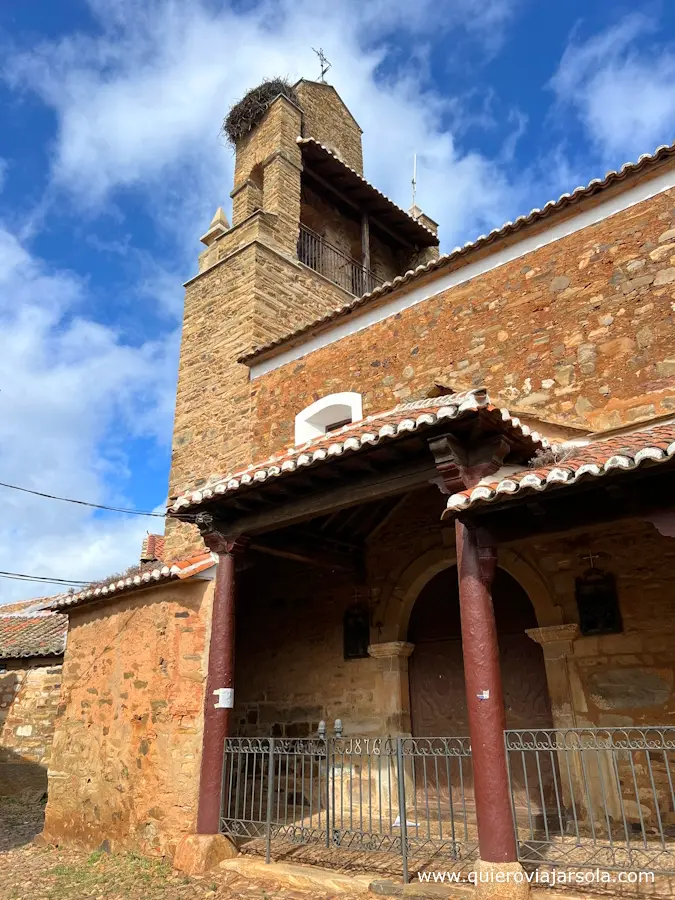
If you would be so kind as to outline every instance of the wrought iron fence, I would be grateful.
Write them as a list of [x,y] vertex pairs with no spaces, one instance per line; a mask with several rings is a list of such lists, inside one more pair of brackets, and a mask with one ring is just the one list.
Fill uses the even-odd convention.
[[331,281],[356,296],[361,296],[377,287],[382,283],[371,271],[311,230],[301,224],[299,234],[297,252],[298,258],[301,262],[323,275]]
[[265,838],[268,862],[273,838],[297,844],[320,844],[330,849],[387,852],[401,855],[405,880],[411,863],[438,857],[453,860],[467,859],[478,850],[472,799],[473,779],[469,738],[322,738],[302,740],[277,739],[229,738],[225,741],[220,831],[234,838]]
[[675,797],[673,779],[675,728],[665,727],[505,731],[506,749],[519,857],[522,862],[584,868],[590,866],[605,869],[675,872]]

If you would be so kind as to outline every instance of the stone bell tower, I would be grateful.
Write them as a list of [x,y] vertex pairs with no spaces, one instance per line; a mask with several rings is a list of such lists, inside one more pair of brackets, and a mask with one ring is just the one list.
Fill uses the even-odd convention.
[[[438,251],[434,231],[403,212],[363,180],[361,128],[331,85],[303,80],[293,86],[278,80],[255,87],[230,113],[224,127],[235,148],[231,225],[220,207],[202,238],[205,248],[199,258],[198,273],[187,282],[177,394],[169,498],[204,484],[213,475],[224,475],[251,462],[251,386],[248,367],[237,361],[255,348],[279,339],[330,312]],[[195,529],[170,520],[167,524],[167,559],[192,551],[200,542]],[[370,203],[381,204],[371,225],[368,215]],[[396,219],[394,231],[386,216]]]

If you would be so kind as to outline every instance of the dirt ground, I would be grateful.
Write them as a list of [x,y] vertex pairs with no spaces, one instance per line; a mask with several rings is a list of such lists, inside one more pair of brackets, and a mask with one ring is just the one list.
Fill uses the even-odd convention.
[[[243,898],[262,900],[328,900],[332,895],[308,891],[290,890],[270,881],[254,883],[235,874],[217,870],[202,877],[188,877],[175,872],[166,863],[131,854],[115,855],[100,852],[86,853],[71,850],[37,847],[31,841],[41,831],[44,814],[44,804],[25,804],[9,800],[0,800],[0,900],[113,900],[155,900],[182,900],[186,898],[216,898],[220,900]],[[342,893],[339,900],[356,900]]]

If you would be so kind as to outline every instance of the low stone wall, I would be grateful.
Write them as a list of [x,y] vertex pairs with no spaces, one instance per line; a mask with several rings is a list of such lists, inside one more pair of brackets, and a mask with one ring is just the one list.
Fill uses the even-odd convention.
[[62,657],[3,662],[0,671],[0,796],[15,796],[38,800],[47,790],[47,767],[51,757],[54,726],[61,686]]
[[70,610],[70,630],[63,670],[63,685],[49,775],[49,792],[44,835],[51,842],[94,849],[103,845],[112,849],[172,856],[181,837],[195,831],[202,743],[204,687],[207,668],[213,582],[174,583],[127,595],[114,601]]

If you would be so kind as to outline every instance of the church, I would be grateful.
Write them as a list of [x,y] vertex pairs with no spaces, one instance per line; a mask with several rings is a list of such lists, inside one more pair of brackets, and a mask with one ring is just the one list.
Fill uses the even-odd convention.
[[194,835],[258,843],[270,857],[284,840],[339,852],[383,851],[400,861],[404,879],[436,857],[488,867],[554,865],[675,869],[675,692],[675,147],[664,147],[441,256],[435,220],[416,206],[405,212],[365,178],[359,125],[332,85],[303,80],[261,85],[232,110],[226,124],[236,152],[231,222],[218,207],[186,289],[166,527],[161,554],[138,574],[58,599],[52,605],[70,619],[53,747],[44,837],[49,841],[177,857]]

